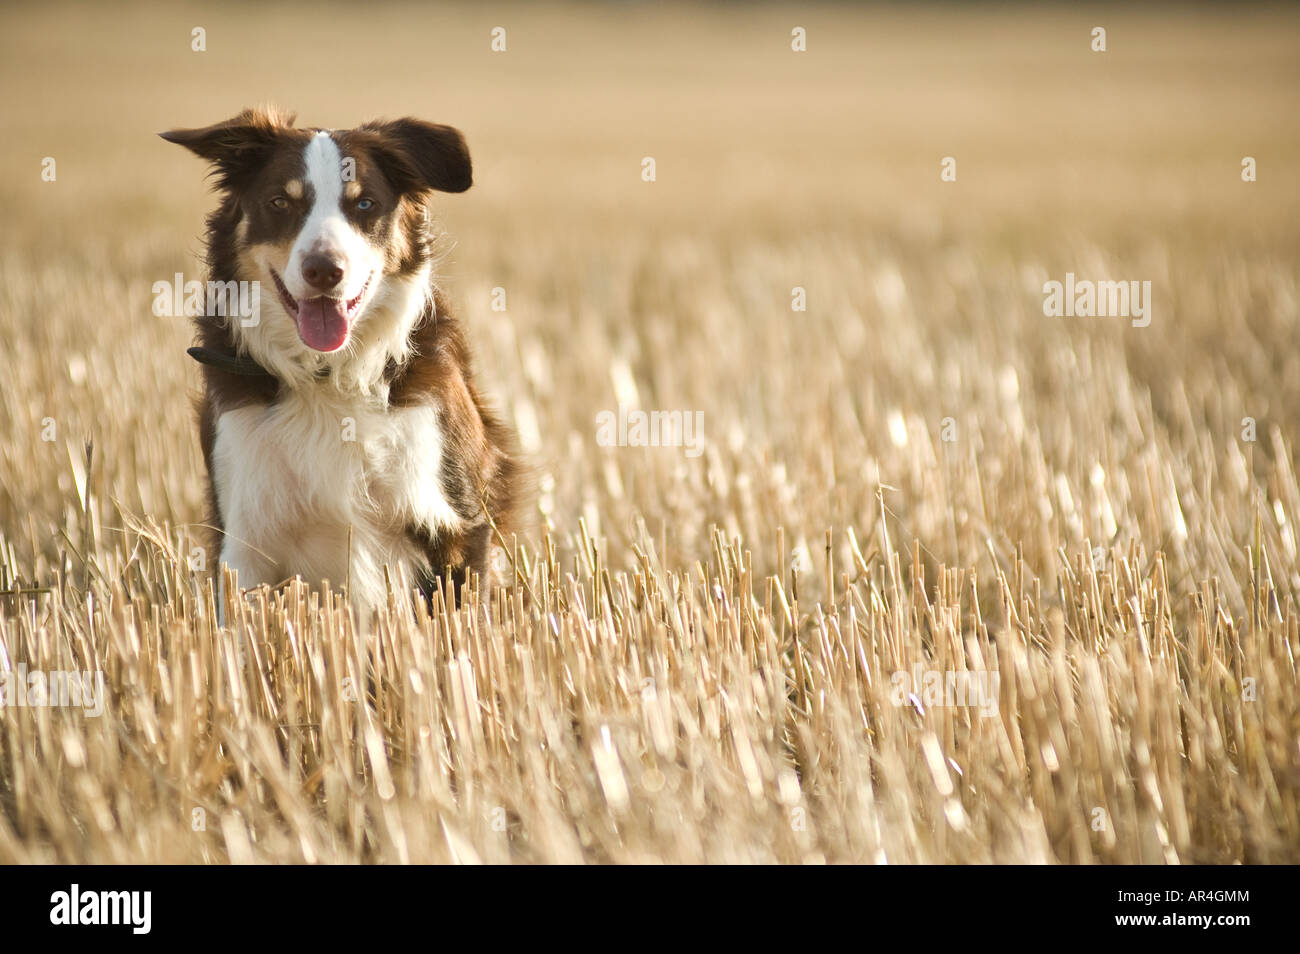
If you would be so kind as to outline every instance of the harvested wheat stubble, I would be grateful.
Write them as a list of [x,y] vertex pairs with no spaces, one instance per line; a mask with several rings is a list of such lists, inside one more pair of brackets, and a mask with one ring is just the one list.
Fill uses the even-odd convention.
[[[787,10],[504,8],[511,52],[493,58],[485,22],[466,6],[414,25],[408,9],[377,5],[356,28],[350,54],[365,85],[322,77],[315,43],[287,50],[277,39],[318,21],[293,3],[261,11],[252,31],[239,8],[205,10],[209,50],[197,55],[174,19],[79,7],[0,11],[0,87],[41,83],[41,95],[7,99],[0,132],[0,590],[0,643],[0,669],[104,672],[105,711],[7,705],[0,713],[0,861],[125,862],[1300,862],[1300,489],[1294,472],[1300,408],[1299,167],[1295,41],[1300,15],[1290,10],[1109,11],[1110,51],[1092,54],[1087,10],[800,8],[809,50],[793,54]],[[519,541],[514,585],[473,610],[424,609],[399,592],[375,622],[354,620],[335,596],[298,585],[254,595],[216,626],[213,559],[191,568],[204,517],[186,324],[150,315],[153,282],[201,276],[199,229],[212,196],[155,132],[212,121],[273,96],[312,124],[340,126],[407,112],[464,128],[475,158],[475,189],[437,206],[448,235],[439,279],[463,316],[486,390],[519,427],[539,470],[538,538]],[[1044,316],[1043,284],[1066,277],[1151,281],[1152,323]],[[703,412],[703,452],[599,444],[597,415],[622,407]],[[981,706],[930,694],[929,673],[994,692]],[[1242,157],[1258,158],[1258,182],[1241,181]],[[957,182],[940,180],[942,157],[957,158]],[[39,177],[44,156],[57,159],[57,182]],[[644,156],[657,158],[657,181],[641,180]]]
[[[545,559],[519,569],[520,587],[494,593],[487,608],[455,610],[395,598],[373,628],[360,629],[334,597],[293,584],[235,607],[227,629],[216,627],[211,588],[198,588],[168,538],[143,528],[129,536],[133,556],[95,564],[90,595],[50,593],[5,614],[0,632],[6,657],[51,670],[105,670],[110,702],[98,720],[59,707],[5,710],[2,852],[6,860],[323,861],[635,862],[640,861],[1282,862],[1296,860],[1294,613],[1280,617],[1265,584],[1242,628],[1223,617],[1207,587],[1181,637],[1174,625],[1164,559],[1122,553],[1101,573],[1083,558],[1063,567],[1059,599],[1033,592],[1021,561],[987,578],[939,566],[928,598],[922,561],[885,547],[865,557],[854,542],[831,607],[803,604],[774,578],[755,579],[747,553],[718,533],[709,562],[671,572],[643,535],[633,571],[609,573],[594,546],[570,570]],[[999,672],[995,711],[928,706],[919,687],[898,706],[890,675],[919,665],[926,670]],[[1256,702],[1242,703],[1243,673],[1253,673]]]

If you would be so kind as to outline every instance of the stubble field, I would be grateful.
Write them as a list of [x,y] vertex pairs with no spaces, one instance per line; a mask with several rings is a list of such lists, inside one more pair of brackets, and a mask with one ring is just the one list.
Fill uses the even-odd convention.
[[[1300,185],[1300,16],[1293,11],[930,7],[371,6],[345,30],[305,6],[85,6],[0,11],[0,569],[0,670],[103,672],[104,710],[7,704],[0,712],[0,862],[784,862],[1300,863],[1300,488],[1294,466],[1300,431]],[[211,565],[190,569],[203,515],[203,476],[190,399],[199,382],[184,321],[153,317],[153,283],[201,277],[201,218],[212,202],[198,161],[154,134],[212,122],[268,100],[321,127],[410,114],[462,128],[475,158],[475,188],[437,205],[448,240],[439,279],[466,324],[483,385],[518,428],[538,473],[537,538],[517,541],[515,582],[475,609],[425,611],[400,592],[374,621],[298,584],[252,596],[217,625]],[[1044,316],[1043,285],[1066,277],[1150,283],[1150,320]],[[596,419],[621,408],[699,414],[702,449],[601,445]],[[931,693],[949,673],[993,692],[981,706]],[[1107,28],[1107,52],[1090,49],[1096,25]]]

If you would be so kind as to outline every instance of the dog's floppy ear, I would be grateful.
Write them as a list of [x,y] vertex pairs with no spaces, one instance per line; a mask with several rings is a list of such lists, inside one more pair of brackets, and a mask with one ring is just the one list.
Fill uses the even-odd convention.
[[225,189],[237,186],[243,177],[264,163],[271,149],[285,131],[292,128],[294,116],[280,112],[271,106],[245,110],[233,118],[202,128],[173,130],[159,134],[164,140],[181,145],[203,158],[213,163],[219,187]]
[[465,192],[472,184],[472,168],[468,147],[460,131],[450,126],[435,124],[412,118],[404,118],[391,121],[377,121],[365,124],[359,129],[374,135],[373,142],[386,173],[396,188],[403,192],[421,192],[432,190],[454,193]]

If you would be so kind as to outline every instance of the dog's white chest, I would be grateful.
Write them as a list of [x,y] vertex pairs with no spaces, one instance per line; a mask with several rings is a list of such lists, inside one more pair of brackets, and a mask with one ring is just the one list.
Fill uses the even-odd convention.
[[395,408],[292,392],[271,406],[250,406],[227,412],[219,418],[211,468],[227,536],[222,559],[239,570],[241,587],[296,575],[313,582],[350,583],[354,598],[373,604],[382,601],[384,566],[409,573],[421,566],[424,559],[410,532],[418,528],[433,533],[461,522],[444,495],[441,482],[443,443],[436,407]]

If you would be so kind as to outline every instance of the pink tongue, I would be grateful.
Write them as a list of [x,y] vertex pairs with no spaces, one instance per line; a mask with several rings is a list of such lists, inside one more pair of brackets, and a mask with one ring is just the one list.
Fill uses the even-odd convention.
[[310,347],[320,352],[332,352],[341,348],[348,334],[348,324],[345,309],[345,304],[342,300],[323,297],[301,300],[298,307],[297,326],[301,340]]

